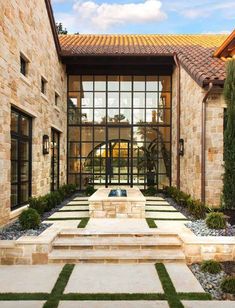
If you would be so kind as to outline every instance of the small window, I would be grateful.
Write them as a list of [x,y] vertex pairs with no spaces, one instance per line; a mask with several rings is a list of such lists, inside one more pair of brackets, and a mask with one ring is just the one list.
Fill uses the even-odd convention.
[[27,70],[28,62],[24,56],[22,55],[20,55],[20,71],[22,75],[26,76],[27,74]]
[[59,102],[59,94],[55,92],[55,106],[58,106]]
[[46,88],[47,80],[46,82],[45,78],[41,77],[41,94],[42,92],[45,96],[46,94]]

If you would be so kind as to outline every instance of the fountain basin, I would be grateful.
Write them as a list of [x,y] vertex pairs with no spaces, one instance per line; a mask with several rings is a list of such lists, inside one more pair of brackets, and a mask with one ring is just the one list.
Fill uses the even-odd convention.
[[126,196],[110,196],[111,188],[100,188],[88,199],[89,205],[89,213],[90,217],[95,218],[145,218],[145,207],[146,199],[138,188],[125,188]]

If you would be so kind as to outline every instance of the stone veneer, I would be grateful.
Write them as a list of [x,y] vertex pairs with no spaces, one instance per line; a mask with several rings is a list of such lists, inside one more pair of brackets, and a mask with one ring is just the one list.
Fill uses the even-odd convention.
[[107,197],[111,190],[108,188],[100,188],[88,199],[89,205],[89,216],[92,218],[145,218],[145,207],[146,199],[138,188],[126,188],[127,192],[127,197]]
[[[13,106],[33,117],[32,134],[32,195],[36,196],[50,192],[50,176],[51,162],[50,155],[42,155],[42,137],[45,133],[50,136],[52,127],[60,131],[60,184],[64,183],[66,179],[66,128],[67,124],[66,107],[66,75],[64,66],[59,61],[44,0],[11,0],[7,1],[1,1],[0,6],[0,110],[0,221],[0,225],[8,223],[10,215],[10,179],[11,175],[10,170],[10,150],[11,146],[10,123],[11,107]],[[20,52],[29,60],[27,77],[24,77],[20,72]],[[47,88],[46,95],[41,94],[41,75],[47,80]],[[55,91],[59,96],[59,104],[55,107]]]
[[[202,101],[206,91],[199,86],[188,74],[182,67],[181,70],[181,114],[180,119],[181,131],[180,138],[184,138],[184,156],[180,158],[180,189],[185,192],[190,194],[196,199],[201,199],[201,131]],[[206,110],[206,203],[212,206],[219,206],[222,186],[223,160],[223,118],[225,103],[222,94],[211,94],[208,99]],[[176,176],[177,164],[176,160],[177,146],[177,116],[176,112],[177,104],[176,98],[177,92],[177,71],[175,70],[173,74],[172,95],[172,181],[172,185],[176,186]]]

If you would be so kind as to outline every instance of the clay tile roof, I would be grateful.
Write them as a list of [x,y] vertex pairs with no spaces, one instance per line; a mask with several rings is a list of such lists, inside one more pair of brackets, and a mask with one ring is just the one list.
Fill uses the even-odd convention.
[[113,55],[126,56],[142,56],[147,55],[158,56],[167,55],[171,56],[176,53],[181,64],[192,77],[197,81],[200,86],[206,86],[211,80],[215,84],[220,84],[224,82],[225,76],[225,63],[221,59],[213,57],[214,52],[221,46],[227,37],[227,35],[154,35],[96,35],[85,34],[81,35],[59,35],[62,57],[79,56],[109,56]]

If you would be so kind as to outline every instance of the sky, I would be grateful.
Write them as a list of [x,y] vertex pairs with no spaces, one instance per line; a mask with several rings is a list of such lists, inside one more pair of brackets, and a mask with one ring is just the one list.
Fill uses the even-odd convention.
[[222,1],[206,0],[128,0],[52,0],[52,4],[56,22],[62,22],[63,26],[66,27],[69,33],[115,33],[144,34],[159,33],[172,34],[197,33],[201,34],[212,33],[230,33],[235,27],[235,0],[224,0]]

